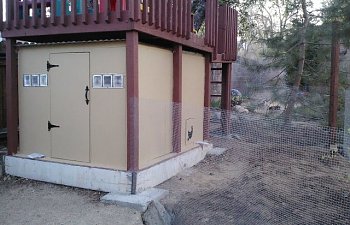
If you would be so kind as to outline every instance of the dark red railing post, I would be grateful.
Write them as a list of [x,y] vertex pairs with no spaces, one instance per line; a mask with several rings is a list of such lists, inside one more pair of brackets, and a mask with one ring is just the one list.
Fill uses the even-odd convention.
[[19,119],[18,114],[18,76],[17,65],[16,61],[17,57],[16,50],[15,51],[16,39],[6,39],[6,94],[7,116],[7,139],[8,155],[12,155],[17,153],[18,143],[18,123]]
[[147,0],[143,0],[142,13],[142,23],[144,24],[148,23],[148,18],[149,12],[148,14],[149,5],[149,1]]
[[61,8],[60,17],[60,21],[61,25],[66,26],[66,2],[65,0],[61,0]]
[[168,0],[167,5],[167,12],[166,16],[167,20],[166,18],[167,22],[167,32],[170,32],[172,29],[172,21],[173,15],[172,11],[173,13],[172,9],[173,5],[173,0]]
[[13,24],[16,29],[20,28],[19,27],[19,4],[18,0],[14,0],[14,10],[13,12],[14,20]]
[[178,22],[177,16],[178,16],[177,12],[178,8],[178,0],[173,0],[173,4],[172,17],[172,33],[175,34],[176,34],[177,30]]
[[3,24],[4,26],[3,17],[3,0],[0,0],[0,30],[3,30]]
[[99,22],[99,7],[98,0],[93,0],[93,19],[96,24],[100,23]]
[[137,22],[141,20],[141,4],[140,0],[134,0],[134,21]]
[[154,24],[155,20],[155,0],[149,0],[149,25],[153,26],[152,25]]
[[29,1],[25,0],[23,2],[23,23],[25,28],[29,28],[29,11],[28,2]]

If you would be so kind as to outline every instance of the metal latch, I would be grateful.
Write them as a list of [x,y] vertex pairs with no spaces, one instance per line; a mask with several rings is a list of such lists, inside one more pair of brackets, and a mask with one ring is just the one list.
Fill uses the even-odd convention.
[[53,128],[59,128],[60,126],[52,124],[50,123],[52,122],[48,121],[48,131],[49,131]]
[[59,65],[55,65],[51,64],[48,60],[47,62],[47,72],[49,72],[51,68],[58,67],[59,67]]

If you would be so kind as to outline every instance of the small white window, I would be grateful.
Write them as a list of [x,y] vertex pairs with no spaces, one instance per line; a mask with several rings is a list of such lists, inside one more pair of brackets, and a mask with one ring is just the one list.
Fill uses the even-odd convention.
[[111,88],[112,86],[112,75],[103,75],[103,87],[106,88]]
[[23,86],[26,87],[30,87],[31,85],[31,75],[27,74],[24,74],[23,77]]
[[40,86],[40,84],[39,75],[32,75],[31,78],[32,78],[31,81],[32,86],[36,87]]
[[40,77],[40,86],[43,87],[44,87],[48,86],[48,78],[47,74],[41,74]]
[[116,88],[124,88],[124,80],[123,75],[119,74],[115,74],[117,75],[113,75],[113,87]]
[[93,88],[102,88],[102,75],[93,75]]

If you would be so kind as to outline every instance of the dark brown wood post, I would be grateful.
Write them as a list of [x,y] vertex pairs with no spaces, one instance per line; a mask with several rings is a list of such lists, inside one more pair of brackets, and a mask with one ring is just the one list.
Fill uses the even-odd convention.
[[17,60],[15,47],[16,41],[15,39],[6,39],[6,94],[7,116],[7,139],[8,155],[12,155],[17,153],[18,143],[18,117],[19,119],[18,112],[18,76],[16,58]]
[[138,73],[138,47],[139,41],[138,32],[134,31],[126,32],[126,65],[127,87],[127,170],[133,172],[139,170],[139,96]]
[[204,97],[204,119],[203,123],[204,129],[203,138],[204,140],[208,140],[209,139],[210,117],[210,108],[211,92],[210,88],[211,84],[211,66],[210,62],[211,58],[210,54],[207,54],[205,57],[205,72]]
[[228,135],[230,131],[230,124],[231,104],[231,82],[232,64],[230,63],[223,63],[222,66],[222,88],[221,92],[222,96],[221,100],[222,112],[222,119],[223,131],[224,135]]
[[338,32],[339,27],[337,22],[334,22],[332,26],[333,33],[332,36],[332,42],[331,63],[331,72],[330,93],[329,118],[329,124],[331,131],[331,144],[335,144],[336,142],[336,132],[337,122],[338,102],[338,98],[339,76],[339,66],[340,60],[339,56],[340,52],[340,44]]
[[181,152],[181,132],[182,126],[181,128],[182,118],[182,55],[183,51],[182,49],[182,45],[178,45],[174,47],[173,56],[173,152],[177,153]]

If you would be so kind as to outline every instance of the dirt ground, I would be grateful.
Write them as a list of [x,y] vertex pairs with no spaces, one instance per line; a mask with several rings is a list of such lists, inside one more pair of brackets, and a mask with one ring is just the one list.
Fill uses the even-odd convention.
[[[248,142],[231,139],[231,143],[225,143],[226,147],[231,146],[222,156],[208,157],[198,165],[181,173],[158,187],[170,190],[170,195],[162,201],[165,206],[175,217],[174,224],[189,225],[250,225],[254,224],[273,225],[288,224],[292,225],[297,224],[317,225],[322,224],[350,224],[350,166],[348,161],[338,154],[334,157],[330,157],[327,149],[321,147],[290,144],[279,145],[271,139],[271,143],[256,144]],[[221,140],[221,144],[225,141]]]
[[103,193],[68,187],[40,182],[32,181],[20,178],[10,177],[5,177],[0,179],[0,224],[5,225],[60,225],[142,225],[143,223],[139,212],[127,208],[114,205],[104,204],[98,200]]

